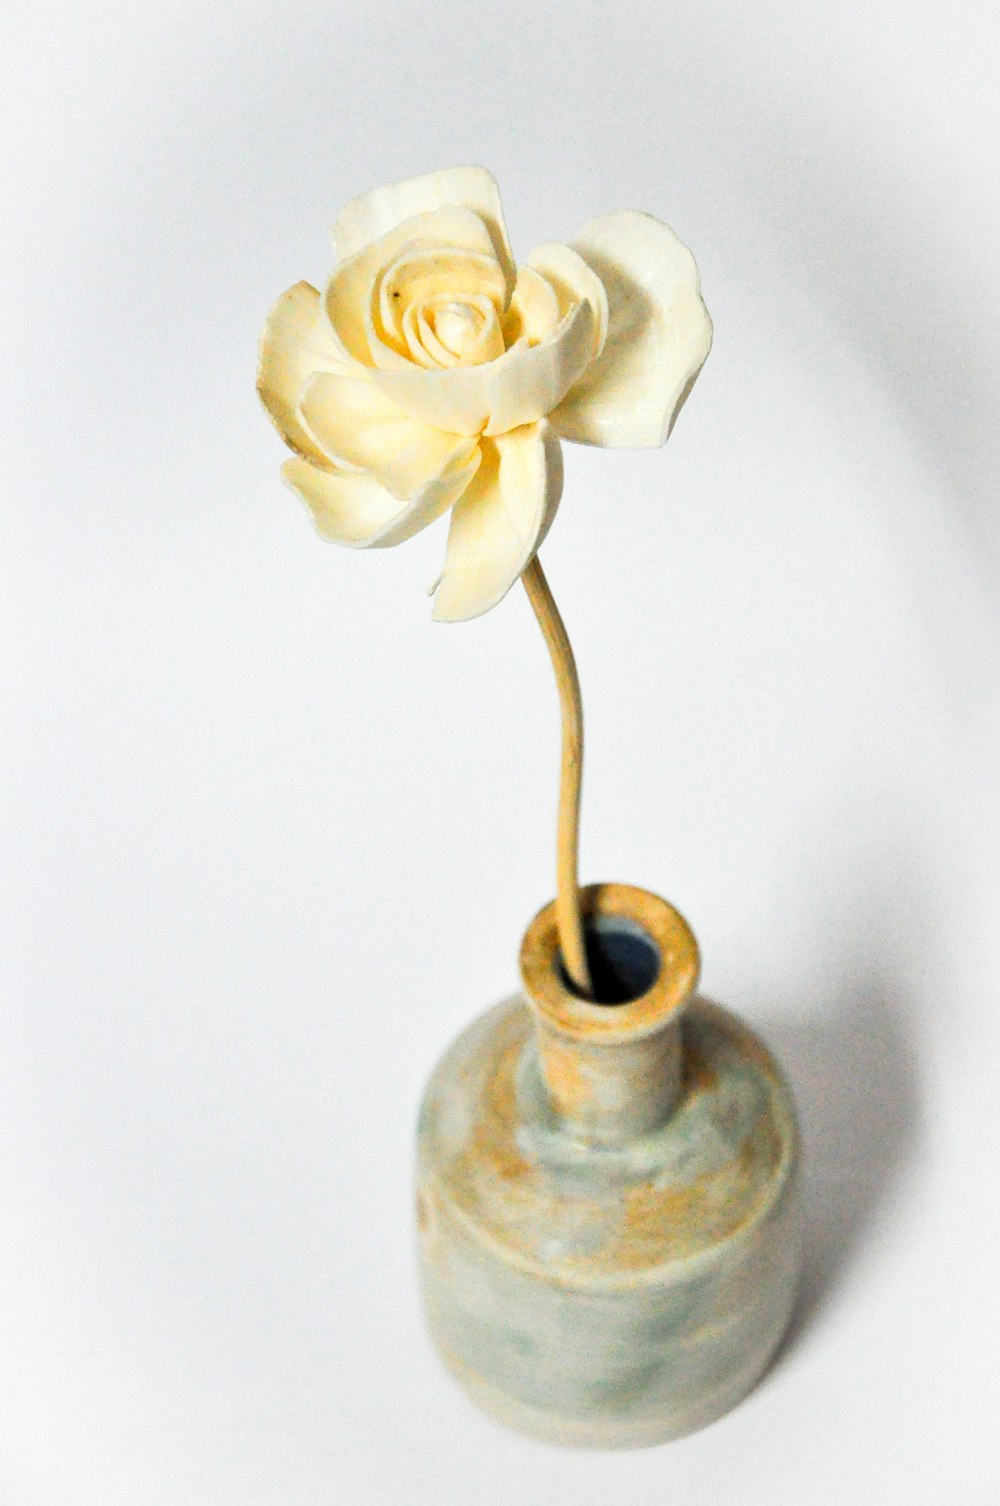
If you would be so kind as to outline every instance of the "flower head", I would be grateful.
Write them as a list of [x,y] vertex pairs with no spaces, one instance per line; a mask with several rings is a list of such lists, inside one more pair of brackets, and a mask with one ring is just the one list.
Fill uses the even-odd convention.
[[261,339],[257,390],[293,456],[283,467],[283,477],[307,505],[321,536],[354,548],[399,544],[451,509],[445,564],[436,591],[434,618],[453,622],[482,614],[502,598],[529,564],[551,524],[563,487],[559,437],[607,447],[662,445],[709,351],[712,333],[693,258],[668,227],[644,213],[619,212],[591,220],[573,245],[545,243],[518,266],[511,255],[496,182],[484,168],[460,167],[418,177],[357,197],[345,207],[333,231],[337,263],[323,293],[301,281],[281,296],[268,317]]

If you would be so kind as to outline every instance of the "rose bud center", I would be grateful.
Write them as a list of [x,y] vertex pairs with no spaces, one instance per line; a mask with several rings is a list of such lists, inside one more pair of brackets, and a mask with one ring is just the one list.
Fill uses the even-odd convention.
[[439,310],[435,319],[435,332],[442,345],[458,359],[468,356],[479,339],[483,325],[483,316],[481,311],[462,301],[451,301]]

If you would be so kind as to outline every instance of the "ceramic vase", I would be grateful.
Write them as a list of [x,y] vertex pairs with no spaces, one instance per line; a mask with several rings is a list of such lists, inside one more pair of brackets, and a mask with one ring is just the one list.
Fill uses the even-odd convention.
[[430,1333],[443,1361],[477,1402],[513,1428],[561,1444],[610,1448],[649,1445],[680,1436],[717,1419],[745,1395],[765,1369],[789,1323],[799,1264],[797,1201],[798,1132],[790,1089],[762,1041],[732,1014],[696,996],[700,954],[682,915],[651,893],[625,885],[598,885],[582,891],[595,1003],[577,997],[560,965],[554,904],[541,911],[525,933],[520,956],[523,992],[475,1020],[440,1061],[427,1087],[418,1130],[417,1211],[421,1283]]

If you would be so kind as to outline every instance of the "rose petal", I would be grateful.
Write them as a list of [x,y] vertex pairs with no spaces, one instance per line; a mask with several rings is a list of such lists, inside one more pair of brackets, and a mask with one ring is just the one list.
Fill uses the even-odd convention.
[[456,434],[493,436],[538,420],[555,407],[585,369],[593,348],[594,315],[588,302],[574,306],[550,336],[533,346],[521,340],[498,359],[478,365],[437,371],[418,367],[414,364],[391,371],[371,370],[370,379],[396,407],[419,421]]
[[527,266],[536,270],[554,290],[558,298],[560,316],[575,303],[587,301],[592,308],[595,324],[593,357],[599,356],[604,346],[608,330],[609,312],[607,293],[599,277],[574,249],[561,243],[551,242],[537,247],[528,257]]
[[267,317],[259,344],[257,391],[270,418],[287,444],[300,455],[323,467],[329,463],[298,417],[297,406],[309,378],[315,371],[334,371],[342,365],[321,308],[319,292],[304,280],[285,291],[276,302]]
[[352,256],[410,217],[446,206],[461,205],[474,212],[488,227],[495,253],[504,271],[508,290],[514,289],[515,270],[503,216],[498,185],[492,174],[479,166],[463,166],[430,173],[391,184],[352,199],[341,212],[333,231],[335,248],[340,259]]
[[596,218],[587,225],[574,245],[607,289],[610,312],[606,347],[551,416],[552,424],[564,438],[606,447],[654,447],[664,443],[711,346],[712,324],[700,294],[698,271],[692,255],[667,226],[648,215],[629,211]]
[[308,506],[318,532],[326,539],[348,547],[387,547],[403,542],[433,522],[457,500],[475,475],[479,462],[478,447],[470,457],[465,467],[428,482],[416,497],[402,504],[370,475],[321,470],[298,457],[288,460],[282,467],[283,480]]
[[438,621],[463,621],[482,614],[498,603],[529,564],[551,525],[562,491],[562,458],[558,440],[546,424],[533,424],[481,442],[482,460],[476,476],[452,512],[444,569],[436,594],[433,616]]
[[[495,373],[488,420],[484,433],[489,436],[502,434],[516,427],[535,422],[549,413],[569,390],[589,363],[594,345],[594,316],[590,305],[585,302],[571,308],[551,336],[523,350],[515,346],[501,360],[478,369]],[[509,368],[503,369],[503,362],[509,362]]]
[[550,336],[557,327],[568,306],[561,308],[559,298],[554,288],[540,273],[527,266],[518,266],[515,288],[504,322],[504,334],[509,347],[519,340],[534,344]]
[[282,476],[287,485],[307,504],[318,532],[326,539],[350,547],[366,547],[399,515],[401,503],[369,476],[322,470],[297,457],[286,461],[282,467]]
[[340,468],[367,473],[396,498],[406,500],[418,497],[428,485],[464,471],[477,447],[474,440],[431,428],[408,417],[388,402],[365,376],[318,373],[308,384],[299,409],[303,424],[329,462]]
[[446,206],[424,213],[418,213],[396,225],[375,241],[340,262],[329,279],[323,297],[324,306],[336,341],[346,359],[367,367],[374,363],[369,340],[369,324],[373,314],[373,296],[379,276],[396,258],[403,249],[414,243],[441,248],[459,248],[477,253],[495,261],[493,242],[488,228],[474,212],[463,207]]

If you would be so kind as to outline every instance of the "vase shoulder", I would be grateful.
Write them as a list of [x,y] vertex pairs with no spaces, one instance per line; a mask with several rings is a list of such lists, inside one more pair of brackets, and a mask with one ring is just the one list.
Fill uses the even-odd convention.
[[558,1279],[597,1286],[659,1273],[664,1264],[714,1257],[721,1244],[765,1217],[794,1170],[797,1142],[793,1101],[780,1070],[758,1037],[730,1013],[702,999],[691,1001],[683,1022],[681,1094],[666,1121],[612,1147],[585,1143],[553,1111],[539,1071],[532,1016],[519,995],[472,1023],[446,1054],[428,1086],[420,1119],[420,1186],[425,1224],[437,1214],[462,1222],[471,1236],[495,1245],[499,1257]]

